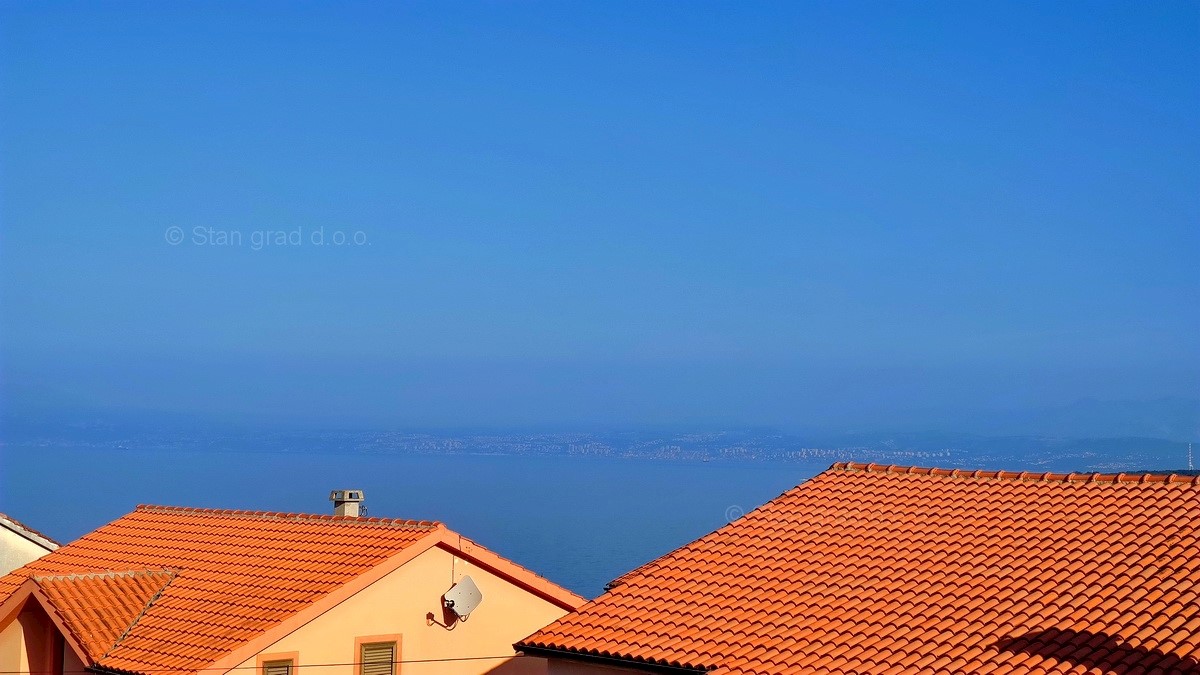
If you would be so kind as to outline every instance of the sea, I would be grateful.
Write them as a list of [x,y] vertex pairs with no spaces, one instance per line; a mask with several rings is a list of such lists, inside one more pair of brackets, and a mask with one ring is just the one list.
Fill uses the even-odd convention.
[[607,581],[712,531],[829,467],[829,462],[630,459],[607,457],[456,454],[436,455],[301,452],[191,451],[177,449],[64,447],[37,444],[0,446],[0,511],[66,543],[144,504],[331,514],[330,490],[362,489],[370,516],[442,521],[451,529],[561,585],[589,598],[599,595]]

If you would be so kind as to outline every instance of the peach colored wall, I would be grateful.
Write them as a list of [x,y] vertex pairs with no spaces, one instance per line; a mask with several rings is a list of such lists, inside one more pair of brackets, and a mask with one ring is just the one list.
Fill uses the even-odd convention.
[[[298,652],[299,664],[297,675],[354,675],[353,665],[305,668],[314,664],[350,664],[356,660],[355,637],[401,634],[400,657],[397,675],[545,675],[546,661],[530,657],[513,658],[512,644],[565,614],[564,610],[438,547],[423,553],[386,576],[260,652],[265,653]],[[426,623],[427,612],[442,620],[441,595],[468,573],[479,587],[484,599],[466,622],[459,622],[450,630]],[[411,662],[451,657],[504,657],[496,659],[418,663]],[[231,675],[253,674],[257,656],[244,661]]]
[[28,602],[25,606],[0,632],[0,671],[15,671],[37,675],[49,675],[54,672],[63,652],[62,641],[58,637],[58,631],[50,619],[36,603]]
[[29,670],[28,665],[28,655],[26,649],[22,625],[20,621],[14,619],[0,631],[0,670],[25,672]]
[[83,675],[85,666],[72,649],[59,638],[58,629],[35,601],[29,600],[25,606],[0,632],[0,672],[16,671],[22,673],[44,673],[57,672],[57,667],[60,662],[64,675]]

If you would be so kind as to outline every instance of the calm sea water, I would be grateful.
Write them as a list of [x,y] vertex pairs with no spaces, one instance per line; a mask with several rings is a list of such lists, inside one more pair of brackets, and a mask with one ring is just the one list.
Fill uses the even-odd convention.
[[183,452],[176,450],[107,450],[22,446],[0,447],[0,510],[62,541],[68,541],[126,513],[140,503],[279,511],[330,513],[329,490],[337,488],[362,488],[371,516],[438,520],[489,548],[585,596],[596,596],[608,580],[706,533],[827,468],[827,463],[743,463],[506,456],[452,456],[226,452]]

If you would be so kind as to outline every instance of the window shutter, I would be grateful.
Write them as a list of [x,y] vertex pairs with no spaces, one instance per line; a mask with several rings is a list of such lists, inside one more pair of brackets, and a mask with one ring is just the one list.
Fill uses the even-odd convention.
[[395,647],[397,643],[391,642],[384,643],[369,643],[362,646],[360,675],[394,675]]
[[263,664],[262,675],[291,675],[292,661],[288,660],[280,661],[268,661]]

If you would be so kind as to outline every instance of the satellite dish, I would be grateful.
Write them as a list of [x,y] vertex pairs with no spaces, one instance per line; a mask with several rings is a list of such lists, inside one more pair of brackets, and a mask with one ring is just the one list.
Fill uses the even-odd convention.
[[443,595],[443,604],[446,609],[454,613],[460,621],[465,621],[474,609],[478,607],[484,597],[470,576],[465,576]]

